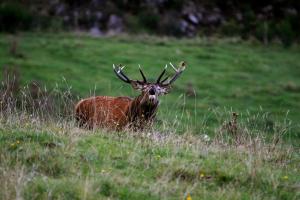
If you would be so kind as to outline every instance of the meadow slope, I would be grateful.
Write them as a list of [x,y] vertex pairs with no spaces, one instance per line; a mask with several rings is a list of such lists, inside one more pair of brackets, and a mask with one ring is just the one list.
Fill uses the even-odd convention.
[[[275,45],[266,47],[261,45],[233,40],[203,39],[178,40],[170,38],[162,38],[145,36],[108,38],[93,38],[83,35],[59,34],[26,34],[15,37],[9,35],[0,35],[0,67],[9,66],[18,68],[20,72],[20,78],[23,85],[29,84],[33,80],[39,82],[42,87],[52,88],[57,86],[65,90],[71,87],[74,96],[86,97],[91,95],[136,96],[131,87],[118,80],[112,70],[112,63],[121,63],[127,66],[126,73],[135,80],[141,78],[137,68],[140,63],[149,78],[155,79],[165,65],[169,62],[176,64],[183,60],[187,62],[188,66],[181,78],[177,80],[171,93],[161,98],[161,107],[159,113],[159,118],[166,119],[179,118],[196,133],[206,127],[206,132],[211,132],[210,127],[219,126],[218,116],[209,109],[233,110],[241,114],[250,113],[255,115],[259,112],[268,113],[268,119],[271,123],[288,118],[295,126],[299,125],[300,113],[300,65],[299,61],[300,51],[299,46],[288,49]],[[10,51],[13,41],[17,43],[17,56],[11,55]],[[293,135],[300,135],[296,127]],[[168,69],[169,74],[173,73],[172,69]]]
[[[157,131],[150,131],[139,133],[133,133],[129,132],[117,133],[102,131],[86,131],[77,128],[71,123],[44,123],[30,116],[17,118],[15,114],[13,118],[6,120],[1,117],[0,138],[0,199],[84,199],[184,199],[189,195],[194,199],[289,199],[299,199],[299,150],[275,137],[273,142],[266,142],[263,136],[253,136],[251,131],[240,125],[243,135],[252,136],[240,138],[238,146],[228,141],[224,135],[208,140],[207,137],[203,137],[186,133],[182,135]],[[280,134],[281,130],[275,133]]]
[[[300,79],[299,46],[286,49],[276,45],[266,46],[259,44],[231,39],[183,39],[163,38],[144,36],[131,37],[127,36],[94,38],[81,34],[77,35],[61,33],[55,34],[21,33],[17,36],[0,34],[0,64],[2,75],[7,68],[15,68],[19,76],[20,84],[8,106],[3,106],[7,99],[0,102],[0,181],[0,199],[184,199],[189,195],[194,199],[298,199],[300,195],[299,159]],[[172,92],[161,98],[161,105],[155,127],[140,133],[128,132],[116,133],[104,130],[85,130],[77,128],[72,115],[73,105],[80,98],[92,95],[133,96],[138,94],[116,78],[111,68],[113,63],[121,63],[126,65],[125,72],[134,79],[140,78],[137,67],[140,63],[148,77],[155,79],[167,62],[178,63],[184,59],[188,66],[182,77],[175,82]],[[50,105],[43,105],[45,98],[35,99],[27,94],[27,85],[33,81],[38,82]],[[236,131],[231,128],[229,122],[233,111],[239,114]],[[168,74],[174,73],[170,68]],[[8,77],[0,77],[5,81]]]

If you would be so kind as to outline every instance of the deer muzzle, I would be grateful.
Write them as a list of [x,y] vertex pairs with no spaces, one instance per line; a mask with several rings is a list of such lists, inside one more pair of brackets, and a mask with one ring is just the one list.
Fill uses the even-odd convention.
[[157,99],[156,95],[149,95],[149,101],[153,103],[157,101]]

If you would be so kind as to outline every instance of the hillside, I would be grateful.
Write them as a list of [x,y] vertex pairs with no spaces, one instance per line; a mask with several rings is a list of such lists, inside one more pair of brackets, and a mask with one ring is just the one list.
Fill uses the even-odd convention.
[[[172,199],[183,199],[189,196],[193,199],[299,199],[299,160],[300,78],[299,47],[295,46],[288,49],[275,45],[265,46],[251,42],[240,41],[235,39],[184,39],[162,38],[147,36],[127,36],[92,38],[82,34],[59,34],[21,33],[17,36],[0,34],[0,63],[2,76],[1,94],[8,85],[13,94],[10,98],[1,98],[0,126],[0,199]],[[112,70],[112,63],[121,63],[126,65],[125,72],[134,79],[140,78],[137,67],[140,63],[146,75],[154,80],[168,61],[176,64],[185,59],[188,65],[186,71],[175,83],[171,93],[162,97],[156,125],[150,129],[142,132],[123,132],[117,133],[104,130],[86,130],[77,128],[72,113],[74,104],[78,99],[92,95],[133,96],[139,94],[116,78]],[[234,111],[239,114],[235,130],[229,122]],[[17,77],[14,84],[9,84],[13,74]],[[167,74],[174,73],[170,67]]]
[[[48,90],[57,86],[63,90],[71,90],[72,96],[86,97],[91,95],[132,96],[138,95],[129,86],[118,80],[112,70],[112,63],[121,63],[127,66],[125,70],[128,75],[134,79],[141,79],[138,69],[140,63],[149,78],[155,79],[167,63],[171,62],[176,64],[183,60],[187,62],[188,66],[181,78],[174,83],[173,91],[168,95],[161,97],[161,107],[159,111],[159,118],[168,120],[176,117],[187,126],[182,131],[188,127],[194,134],[200,131],[212,133],[212,128],[220,125],[219,117],[223,120],[230,117],[230,111],[238,112],[241,118],[245,118],[250,115],[265,115],[265,121],[260,124],[262,129],[271,124],[271,130],[275,128],[275,121],[291,120],[295,129],[291,134],[296,137],[300,133],[298,127],[300,116],[300,78],[299,47],[287,49],[277,46],[270,46],[266,47],[256,44],[231,40],[205,39],[177,40],[170,38],[161,38],[142,36],[130,38],[126,36],[114,38],[93,38],[82,35],[58,34],[22,34],[16,38],[9,35],[1,35],[0,44],[0,66],[17,67],[20,75],[20,80],[23,85],[30,84],[31,81],[37,81],[42,89],[47,86]],[[16,53],[22,56],[15,56],[9,53],[14,40],[16,45]],[[168,68],[169,75],[173,73],[172,69]],[[229,113],[226,117],[221,113]]]

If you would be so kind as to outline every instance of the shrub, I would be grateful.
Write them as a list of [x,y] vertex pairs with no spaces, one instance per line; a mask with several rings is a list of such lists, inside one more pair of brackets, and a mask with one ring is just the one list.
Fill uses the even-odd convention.
[[224,24],[221,28],[221,33],[225,35],[226,36],[236,36],[240,35],[241,31],[241,29],[239,25],[235,20],[232,19],[228,21],[224,23]]
[[157,29],[160,18],[159,15],[149,10],[144,10],[146,11],[141,12],[138,16],[140,24],[148,30],[151,31],[155,31]]
[[128,30],[126,31],[133,33],[139,33],[137,32],[141,31],[141,25],[139,24],[139,20],[135,15],[127,14],[125,16],[124,14],[125,22],[126,26]]
[[270,21],[259,21],[256,27],[255,33],[255,37],[261,41],[262,41],[266,44],[271,40],[273,39],[276,33],[274,32],[276,32],[274,24]]
[[28,30],[32,25],[33,17],[31,13],[24,7],[21,5],[17,3],[4,3],[0,5],[0,31],[9,32],[14,32],[18,30]]
[[277,33],[284,45],[285,46],[287,47],[291,45],[293,41],[294,37],[294,32],[292,28],[291,24],[289,20],[283,20],[279,23],[278,23],[276,27]]
[[241,33],[242,38],[247,38],[253,33],[252,31],[254,30],[256,17],[254,12],[250,7],[246,7],[244,13],[242,22],[243,24],[242,28]]
[[61,18],[57,17],[42,16],[38,16],[34,21],[34,28],[40,30],[45,30],[54,31],[63,30],[64,28],[63,24],[63,20]]
[[179,20],[178,16],[174,13],[169,13],[171,14],[167,14],[160,20],[159,27],[159,33],[162,34],[169,35],[177,37],[180,37],[184,35],[180,27]]

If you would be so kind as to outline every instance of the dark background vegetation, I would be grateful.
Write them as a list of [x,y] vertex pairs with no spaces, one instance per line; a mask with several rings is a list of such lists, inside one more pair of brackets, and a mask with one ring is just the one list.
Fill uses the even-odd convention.
[[268,0],[264,1],[258,0],[248,2],[244,1],[231,0],[227,1],[221,0],[140,0],[80,0],[76,1],[70,0],[21,0],[17,1],[11,0],[3,0],[0,4],[0,32],[15,32],[20,30],[43,31],[87,31],[96,36],[106,34],[115,35],[123,32],[132,33],[147,33],[161,35],[167,35],[179,37],[212,36],[238,36],[246,39],[255,38],[267,44],[271,41],[279,41],[288,46],[294,41],[298,41],[300,33],[300,19],[299,14],[300,2],[296,0]]

